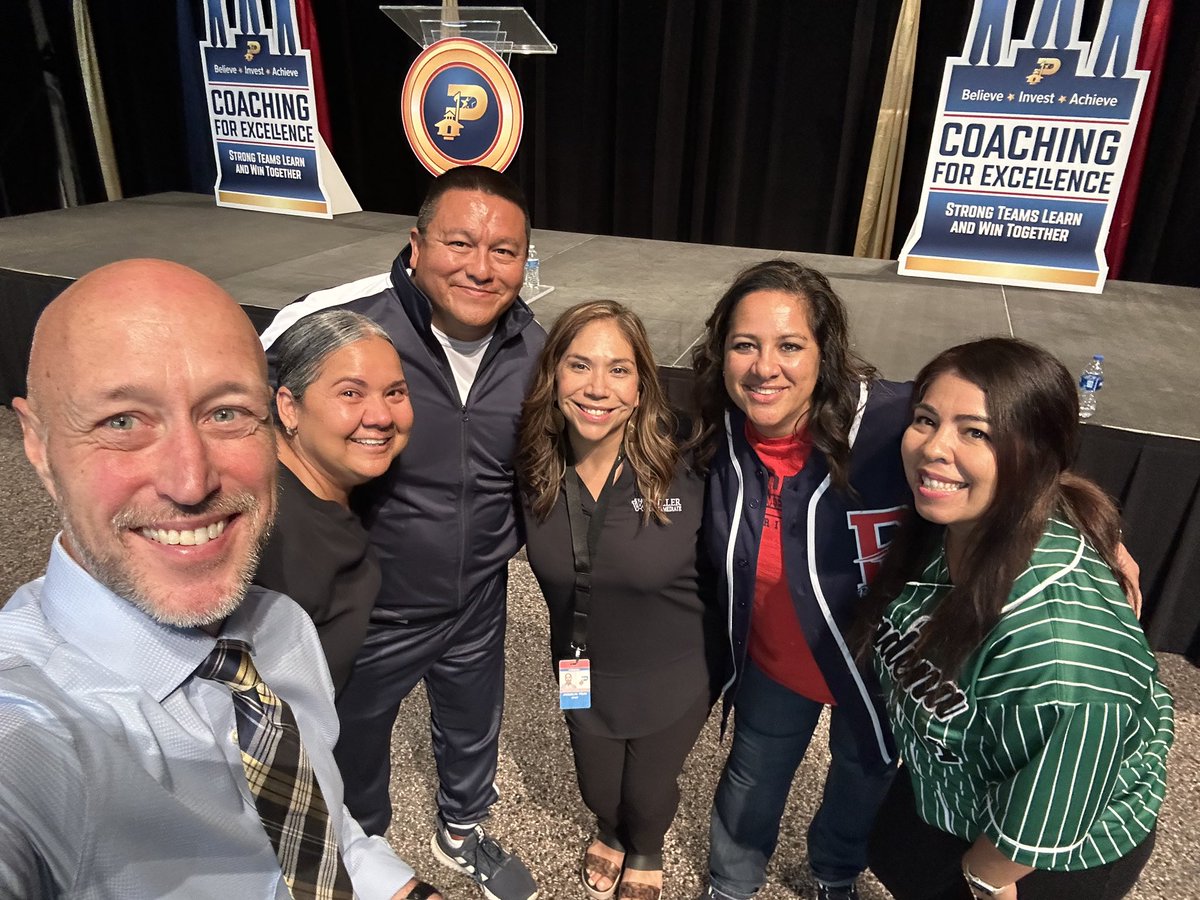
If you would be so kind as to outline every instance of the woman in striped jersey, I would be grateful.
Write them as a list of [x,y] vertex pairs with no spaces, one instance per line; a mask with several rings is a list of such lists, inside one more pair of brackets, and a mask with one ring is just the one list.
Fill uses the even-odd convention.
[[939,355],[916,377],[912,420],[903,438],[901,454],[917,514],[898,533],[869,596],[859,649],[872,654],[885,691],[894,735],[904,764],[880,812],[871,841],[870,867],[898,900],[977,897],[1105,900],[1125,896],[1150,856],[1165,785],[1165,758],[1173,736],[1171,696],[1157,678],[1157,663],[1125,598],[1126,579],[1116,566],[1120,524],[1114,504],[1097,486],[1069,471],[1078,446],[1077,399],[1072,377],[1057,359],[1033,345],[1004,337],[959,345]]

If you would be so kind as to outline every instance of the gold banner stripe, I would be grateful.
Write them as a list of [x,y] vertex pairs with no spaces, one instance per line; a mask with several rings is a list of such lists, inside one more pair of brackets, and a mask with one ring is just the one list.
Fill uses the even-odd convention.
[[963,260],[951,260],[936,258],[908,256],[905,265],[908,270],[937,272],[954,275],[967,275],[1020,281],[1043,282],[1093,287],[1099,282],[1100,273],[1019,264]]
[[226,203],[263,208],[292,210],[325,214],[329,212],[327,203],[319,201],[302,200],[226,191],[218,191],[219,199]]

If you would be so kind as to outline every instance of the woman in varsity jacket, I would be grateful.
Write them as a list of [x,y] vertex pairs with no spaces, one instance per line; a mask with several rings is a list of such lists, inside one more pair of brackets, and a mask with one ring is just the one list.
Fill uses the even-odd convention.
[[1070,471],[1079,441],[1076,392],[1070,373],[1050,354],[1022,341],[998,337],[953,347],[927,365],[915,380],[913,413],[902,440],[902,459],[917,515],[899,531],[871,591],[857,645],[874,660],[886,694],[889,718],[904,762],[879,815],[871,842],[870,867],[898,900],[973,897],[1111,900],[1129,892],[1150,855],[1165,787],[1165,758],[1172,739],[1172,699],[1157,677],[1157,664],[1124,594],[1128,581],[1118,568],[1119,519],[1111,500],[1095,485]]
[[856,898],[855,880],[864,867],[871,825],[894,772],[894,749],[875,676],[858,666],[846,637],[888,541],[912,500],[899,460],[899,439],[909,417],[909,386],[878,380],[873,368],[851,352],[845,306],[822,274],[799,263],[777,260],[756,265],[740,273],[713,311],[694,360],[700,421],[699,456],[709,464],[704,539],[720,579],[734,669],[725,686],[725,715],[736,709],[733,741],[712,808],[708,898],[746,900],[763,884],[791,783],[824,706],[831,706],[830,761],[822,803],[808,831],[808,856],[820,898]]

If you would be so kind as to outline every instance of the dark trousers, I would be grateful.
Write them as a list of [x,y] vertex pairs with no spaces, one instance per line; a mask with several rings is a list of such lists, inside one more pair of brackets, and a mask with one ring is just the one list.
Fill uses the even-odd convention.
[[673,821],[680,798],[677,780],[685,760],[707,718],[710,709],[707,693],[703,691],[694,704],[676,721],[661,730],[642,737],[625,739],[602,737],[584,732],[568,724],[582,799],[596,817],[601,840],[615,848],[626,850],[625,866],[649,871],[662,868],[663,837]]
[[[743,900],[755,895],[766,879],[766,868],[778,842],[781,819],[796,770],[805,755],[825,705],[796,693],[767,676],[749,660],[736,696],[734,739],[718,785],[711,815],[709,868],[712,893],[723,900]],[[847,713],[835,705],[831,710],[829,738],[830,761],[820,805],[806,832],[809,863],[816,881],[833,886],[851,885],[867,864],[867,843],[875,813],[896,771],[883,765],[873,749],[861,748]]]
[[467,827],[482,821],[497,798],[494,783],[497,765],[499,732],[503,708],[507,573],[505,568],[480,588],[464,609],[450,618],[406,623],[388,619],[383,611],[376,611],[350,677],[336,701],[341,730],[334,754],[344,779],[346,806],[369,835],[383,835],[391,820],[391,805],[389,793],[391,736],[401,702],[420,680],[424,680],[430,707],[432,744],[439,780],[437,806],[445,823]]
[[[869,848],[869,864],[872,871],[897,900],[971,900],[971,894],[961,874],[961,858],[972,844],[924,822],[917,813],[914,792],[909,771],[901,767],[877,817]],[[1019,880],[1018,889],[1020,900],[1119,900],[1132,889],[1152,853],[1157,829],[1124,857],[1100,867],[1072,872],[1034,871]]]

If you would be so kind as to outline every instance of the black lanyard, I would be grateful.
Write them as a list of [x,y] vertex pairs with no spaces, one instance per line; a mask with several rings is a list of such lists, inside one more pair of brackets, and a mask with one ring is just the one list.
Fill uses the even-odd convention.
[[590,611],[592,561],[596,552],[611,496],[614,477],[624,458],[623,446],[619,451],[594,507],[589,523],[585,528],[580,489],[580,479],[574,467],[567,465],[564,481],[569,524],[571,532],[575,571],[573,615],[571,645],[577,659],[585,652],[588,630],[588,618]]

